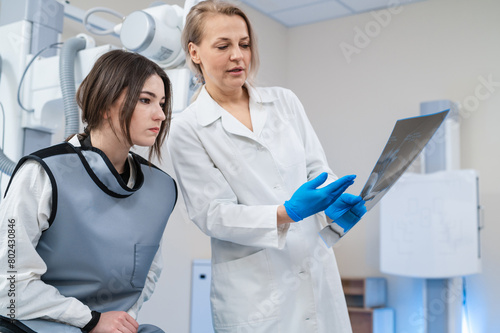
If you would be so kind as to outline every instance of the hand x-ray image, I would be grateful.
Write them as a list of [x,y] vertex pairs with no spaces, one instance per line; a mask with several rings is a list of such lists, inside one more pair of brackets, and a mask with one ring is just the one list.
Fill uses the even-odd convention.
[[427,144],[448,114],[449,109],[441,112],[428,115],[402,119],[397,121],[389,139],[383,151],[369,177],[360,195],[366,202],[366,208],[370,211],[407,169]]

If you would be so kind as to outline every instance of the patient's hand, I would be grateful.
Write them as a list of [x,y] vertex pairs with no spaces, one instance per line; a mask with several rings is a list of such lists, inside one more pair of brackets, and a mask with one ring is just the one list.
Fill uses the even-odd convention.
[[90,333],[114,333],[118,332],[127,333],[137,333],[139,325],[134,318],[131,317],[127,312],[119,311],[109,311],[101,314],[98,324],[94,328]]

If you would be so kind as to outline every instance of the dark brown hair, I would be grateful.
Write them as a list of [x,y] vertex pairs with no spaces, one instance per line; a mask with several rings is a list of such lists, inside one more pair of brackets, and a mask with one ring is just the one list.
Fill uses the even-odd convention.
[[[104,119],[104,115],[118,99],[125,89],[126,95],[120,110],[120,126],[129,144],[133,145],[129,129],[132,116],[146,80],[153,75],[158,75],[164,83],[165,95],[165,104],[163,108],[166,117],[162,124],[156,141],[149,151],[149,161],[154,154],[161,160],[161,147],[169,130],[171,118],[171,83],[165,71],[152,61],[139,54],[122,50],[112,50],[100,56],[87,76],[80,85],[76,94],[77,102],[82,111],[82,121],[87,124],[84,135],[88,135],[93,130],[100,127]],[[111,128],[115,131],[109,117],[108,118]]]

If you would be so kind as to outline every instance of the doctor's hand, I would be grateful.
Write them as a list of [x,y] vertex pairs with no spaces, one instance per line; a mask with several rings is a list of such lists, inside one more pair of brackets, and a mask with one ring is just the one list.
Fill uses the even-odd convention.
[[137,333],[139,325],[134,318],[131,317],[127,312],[119,311],[112,311],[108,312],[105,312],[101,314],[98,324],[89,333],[109,333],[114,332],[133,333]]
[[359,196],[354,195],[346,193],[343,193],[338,199],[325,210],[325,214],[330,218],[336,223],[344,229],[344,232],[346,232],[356,224],[367,211],[365,205],[365,201]]
[[317,188],[325,182],[328,177],[328,173],[324,172],[322,174],[300,186],[295,192],[289,200],[284,203],[284,206],[289,217],[296,222],[315,214],[324,210],[337,200],[340,196],[348,187],[354,183],[355,175],[344,176],[336,181],[321,188]]

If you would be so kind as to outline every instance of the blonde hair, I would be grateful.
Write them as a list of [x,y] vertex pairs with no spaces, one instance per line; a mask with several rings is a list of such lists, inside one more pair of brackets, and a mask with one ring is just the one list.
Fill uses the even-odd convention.
[[205,23],[213,15],[219,14],[231,16],[238,15],[246,22],[250,40],[250,47],[252,54],[249,71],[247,79],[249,83],[253,83],[259,66],[259,60],[256,37],[251,25],[250,21],[244,12],[236,6],[226,1],[214,0],[205,0],[192,7],[186,18],[186,22],[182,34],[181,42],[186,54],[186,60],[189,67],[198,78],[199,82],[204,82],[203,74],[200,65],[193,62],[189,53],[188,45],[191,43],[198,45],[202,42]]

